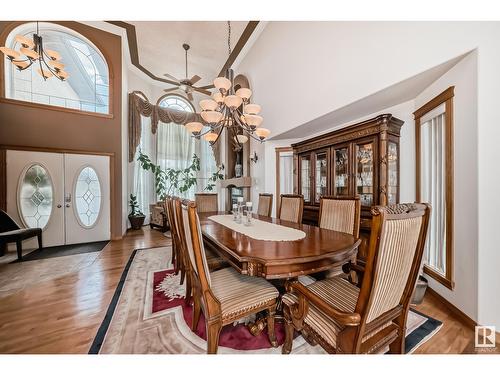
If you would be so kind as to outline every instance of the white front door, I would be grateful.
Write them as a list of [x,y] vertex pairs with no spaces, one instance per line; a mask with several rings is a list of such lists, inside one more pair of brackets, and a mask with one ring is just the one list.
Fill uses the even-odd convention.
[[[6,159],[7,165],[7,213],[22,227],[38,227],[43,229],[43,246],[56,246],[65,244],[65,233],[63,200],[64,196],[64,154],[8,150]],[[36,238],[23,243],[24,248],[37,248]]]
[[[109,240],[110,236],[110,158],[105,156],[7,150],[7,213],[22,227],[38,227],[43,229],[43,247]],[[37,248],[36,238],[23,243],[23,248]]]
[[110,239],[110,173],[109,156],[65,154],[64,172],[65,176],[65,198],[66,230],[66,244],[101,241]]

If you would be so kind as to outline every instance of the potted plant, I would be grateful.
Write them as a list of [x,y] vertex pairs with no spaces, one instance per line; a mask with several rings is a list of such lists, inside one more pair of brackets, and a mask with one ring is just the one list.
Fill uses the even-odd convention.
[[136,230],[141,229],[142,225],[144,224],[145,216],[140,210],[138,204],[136,195],[130,194],[130,198],[129,203],[131,210],[130,214],[128,216],[131,226],[132,229]]

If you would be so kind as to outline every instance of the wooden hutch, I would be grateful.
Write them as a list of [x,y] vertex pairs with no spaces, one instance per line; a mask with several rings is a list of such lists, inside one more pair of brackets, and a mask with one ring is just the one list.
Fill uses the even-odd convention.
[[370,207],[374,205],[383,205],[399,203],[399,153],[400,129],[404,122],[394,117],[390,114],[383,114],[374,118],[322,135],[292,145],[294,156],[294,192],[304,196],[304,206],[303,223],[318,225],[318,220],[320,197],[326,195],[352,196],[359,194],[362,208],[361,212],[360,235],[362,242],[358,252],[358,259],[362,265],[366,258],[371,225]]

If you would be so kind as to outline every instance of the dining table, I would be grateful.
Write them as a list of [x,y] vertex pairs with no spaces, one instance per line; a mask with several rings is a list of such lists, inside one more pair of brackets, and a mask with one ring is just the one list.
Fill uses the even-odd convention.
[[[360,243],[359,239],[350,234],[321,228],[311,225],[292,222],[254,214],[250,225],[244,225],[245,216],[240,224],[232,223],[232,217],[224,212],[205,212],[199,214],[201,229],[205,246],[216,252],[241,274],[262,277],[269,280],[276,279],[291,279],[327,270],[338,265],[348,262],[356,252]],[[273,235],[279,238],[280,227],[290,228],[302,234],[300,239],[289,240],[281,238],[273,240]],[[254,226],[266,232],[254,236],[252,231]],[[265,222],[275,224],[266,226]],[[259,240],[258,236],[267,237]]]

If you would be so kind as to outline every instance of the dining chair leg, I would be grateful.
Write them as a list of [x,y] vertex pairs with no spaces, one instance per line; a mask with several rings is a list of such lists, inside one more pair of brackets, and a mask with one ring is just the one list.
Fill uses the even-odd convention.
[[217,354],[219,337],[221,329],[222,329],[222,325],[220,321],[215,321],[207,324],[207,354]]
[[289,307],[286,305],[284,305],[283,308],[285,327],[285,339],[284,343],[282,347],[282,354],[288,354],[290,353],[292,349],[294,330],[294,328],[290,315]]
[[194,298],[193,301],[193,313],[192,324],[191,328],[194,333],[197,329],[199,321],[201,310],[200,302],[198,298]]
[[183,266],[180,270],[181,276],[180,283],[181,285],[184,284],[185,276],[186,278],[186,273],[184,268]]
[[405,351],[405,343],[406,321],[406,314],[402,314],[393,321],[398,327],[398,335],[396,339],[389,345],[389,353],[394,354],[403,354]]
[[16,243],[16,247],[18,259],[19,260],[21,261],[22,259],[22,242],[21,240],[17,240]]
[[187,305],[189,305],[191,304],[192,292],[192,282],[191,275],[188,274],[186,280],[185,297],[185,301]]
[[267,323],[268,337],[270,342],[273,347],[278,347],[278,344],[275,333],[275,323],[276,305],[274,305],[274,306],[268,309]]

